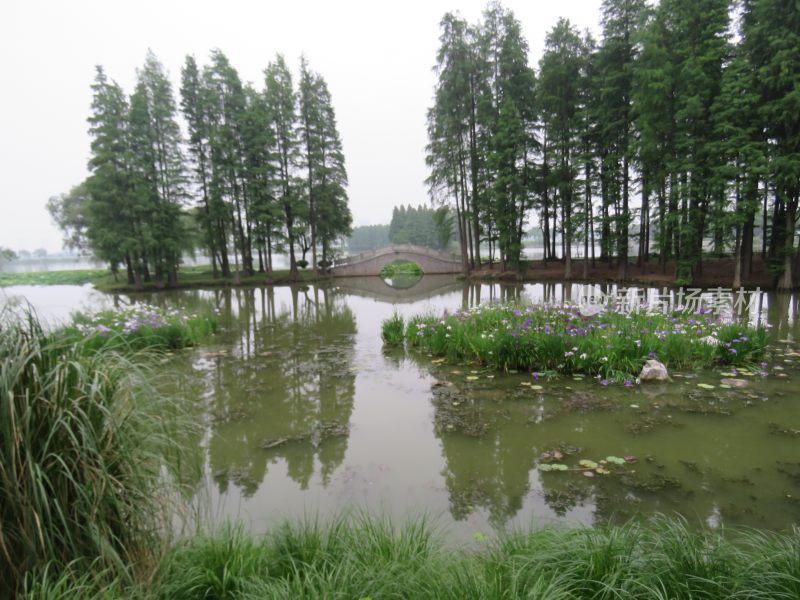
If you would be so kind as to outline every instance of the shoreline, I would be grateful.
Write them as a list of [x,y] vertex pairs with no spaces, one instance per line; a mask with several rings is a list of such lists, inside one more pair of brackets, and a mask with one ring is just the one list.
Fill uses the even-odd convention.
[[[454,273],[453,278],[466,283],[496,282],[513,284],[532,283],[564,283],[600,285],[612,284],[659,288],[716,288],[731,289],[735,264],[734,258],[709,258],[703,262],[703,271],[691,284],[683,285],[676,281],[674,261],[669,262],[664,269],[657,262],[649,261],[640,266],[633,262],[629,264],[627,278],[619,279],[618,265],[597,261],[584,272],[584,260],[578,259],[573,260],[572,279],[566,280],[564,276],[564,264],[562,260],[547,261],[539,260],[525,261],[519,270],[502,269],[501,263],[486,264],[466,275]],[[83,285],[90,282],[99,292],[115,293],[164,292],[187,289],[245,288],[265,286],[277,286],[335,281],[340,278],[333,275],[316,273],[310,270],[299,270],[297,279],[291,279],[288,270],[275,270],[270,275],[260,272],[250,275],[240,274],[239,283],[232,278],[214,277],[207,266],[192,266],[180,270],[177,284],[169,286],[164,282],[145,282],[140,287],[121,281],[114,281],[108,270],[52,271],[14,273],[0,273],[0,288],[17,285]],[[759,259],[754,261],[751,274],[742,280],[742,288],[776,291],[775,281],[766,263]]]

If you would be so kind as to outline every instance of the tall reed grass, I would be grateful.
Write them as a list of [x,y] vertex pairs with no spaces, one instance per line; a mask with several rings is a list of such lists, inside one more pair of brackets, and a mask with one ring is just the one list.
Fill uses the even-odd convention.
[[161,544],[167,518],[164,503],[169,485],[163,473],[166,457],[174,458],[179,451],[176,430],[183,428],[173,402],[162,398],[144,383],[154,375],[145,371],[141,356],[130,357],[108,348],[92,349],[90,340],[77,340],[61,331],[45,331],[32,313],[21,317],[6,311],[0,313],[0,598],[14,597],[27,574],[49,569],[52,574],[70,565],[72,570],[104,571],[111,578],[129,579],[135,570],[151,568]]

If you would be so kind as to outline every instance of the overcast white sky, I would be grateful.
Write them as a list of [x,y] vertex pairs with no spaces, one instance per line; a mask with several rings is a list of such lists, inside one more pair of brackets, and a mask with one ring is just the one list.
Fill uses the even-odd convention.
[[[176,93],[184,55],[191,53],[204,65],[211,49],[221,48],[244,79],[262,87],[264,67],[280,51],[296,70],[301,52],[305,52],[312,67],[327,80],[336,111],[350,178],[349,196],[356,225],[388,223],[393,205],[427,203],[424,156],[426,111],[431,102],[434,79],[432,69],[438,44],[439,22],[445,11],[458,11],[472,23],[478,19],[486,3],[482,0],[429,0],[421,2],[338,1],[150,0],[3,0],[0,10],[0,52],[3,82],[0,91],[0,246],[30,250],[42,247],[53,253],[61,249],[61,236],[44,208],[48,197],[64,192],[85,178],[89,147],[87,124],[95,64],[99,64],[130,93],[137,68],[143,63],[147,49],[152,48],[171,75]],[[538,63],[546,33],[562,15],[582,30],[589,29],[598,35],[600,0],[506,0],[504,4],[515,12],[529,43],[531,63]]]

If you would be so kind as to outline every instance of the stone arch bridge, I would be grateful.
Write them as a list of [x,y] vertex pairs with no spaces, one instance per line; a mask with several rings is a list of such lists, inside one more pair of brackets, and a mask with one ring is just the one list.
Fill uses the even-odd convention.
[[385,265],[394,262],[413,262],[419,265],[425,274],[461,273],[462,269],[461,260],[458,255],[415,245],[405,244],[394,244],[337,260],[331,270],[331,274],[335,277],[378,276]]

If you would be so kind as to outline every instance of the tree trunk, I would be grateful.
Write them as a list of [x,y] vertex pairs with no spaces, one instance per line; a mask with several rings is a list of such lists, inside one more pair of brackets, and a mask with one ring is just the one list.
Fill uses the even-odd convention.
[[792,290],[794,287],[793,280],[794,262],[794,243],[796,220],[796,216],[798,205],[798,198],[796,197],[786,201],[785,218],[783,226],[785,238],[783,252],[783,272],[778,282],[777,288],[780,290]]
[[629,264],[628,249],[628,243],[629,229],[628,225],[629,219],[629,167],[627,155],[623,159],[623,193],[622,216],[620,224],[620,230],[618,250],[618,276],[620,280],[624,281],[628,279],[628,268]]
[[649,248],[647,231],[649,228],[649,192],[646,179],[643,172],[641,186],[642,184],[641,199],[642,205],[640,215],[639,250],[637,264],[641,268],[643,263],[647,261],[649,253]]

